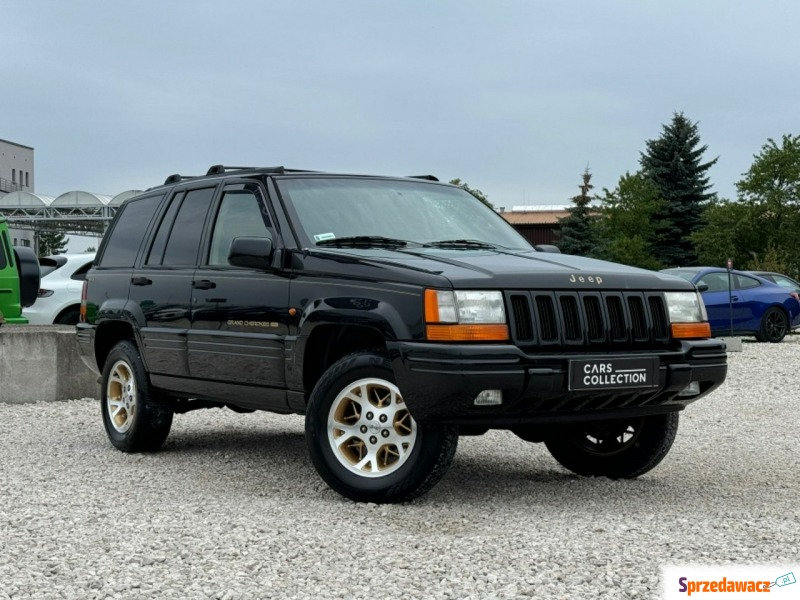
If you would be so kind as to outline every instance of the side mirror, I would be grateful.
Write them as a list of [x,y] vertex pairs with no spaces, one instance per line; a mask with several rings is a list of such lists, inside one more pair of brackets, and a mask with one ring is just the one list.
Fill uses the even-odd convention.
[[237,237],[232,241],[228,255],[228,263],[234,266],[259,269],[266,269],[270,268],[273,251],[273,246],[271,238],[257,237]]
[[702,293],[708,290],[709,288],[708,284],[704,283],[701,283],[696,285],[697,289],[700,293]]
[[535,250],[542,252],[557,253],[561,253],[560,249],[556,245],[543,244],[539,244],[534,246]]

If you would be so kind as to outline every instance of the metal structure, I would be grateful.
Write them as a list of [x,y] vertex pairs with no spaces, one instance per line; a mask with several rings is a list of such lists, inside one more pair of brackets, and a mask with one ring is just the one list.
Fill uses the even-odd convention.
[[69,191],[55,198],[24,191],[15,191],[0,197],[0,214],[5,215],[11,228],[32,230],[37,232],[54,230],[66,234],[97,236],[102,236],[120,205],[128,198],[138,194],[139,190],[128,190],[112,197],[81,191]]

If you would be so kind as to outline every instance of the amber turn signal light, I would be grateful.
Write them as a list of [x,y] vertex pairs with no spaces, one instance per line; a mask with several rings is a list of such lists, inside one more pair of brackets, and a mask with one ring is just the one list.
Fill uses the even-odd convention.
[[680,339],[704,339],[712,337],[709,323],[704,322],[702,323],[675,323],[671,324],[671,333],[673,338]]

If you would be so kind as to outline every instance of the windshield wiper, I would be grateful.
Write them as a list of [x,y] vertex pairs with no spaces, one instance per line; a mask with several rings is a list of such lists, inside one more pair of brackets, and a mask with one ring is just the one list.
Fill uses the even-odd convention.
[[364,248],[377,247],[392,248],[405,247],[410,243],[404,240],[379,236],[351,236],[339,238],[321,240],[315,243],[318,246],[327,246],[357,248]]
[[494,249],[498,246],[477,240],[459,239],[454,239],[452,240],[447,240],[425,243],[424,247],[444,248],[463,249]]

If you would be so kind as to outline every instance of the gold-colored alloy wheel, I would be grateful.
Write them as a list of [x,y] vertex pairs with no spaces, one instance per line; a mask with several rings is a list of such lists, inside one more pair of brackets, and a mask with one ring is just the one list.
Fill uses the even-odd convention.
[[125,360],[118,360],[112,367],[108,380],[106,392],[106,407],[111,425],[118,433],[126,433],[133,425],[136,415],[136,406],[137,392],[136,383],[132,368]]
[[351,383],[336,396],[329,412],[327,425],[328,439],[335,457],[349,471],[362,477],[374,478],[387,475],[397,470],[406,462],[414,447],[417,437],[417,426],[406,406],[398,388],[388,381],[378,378],[366,378]]

